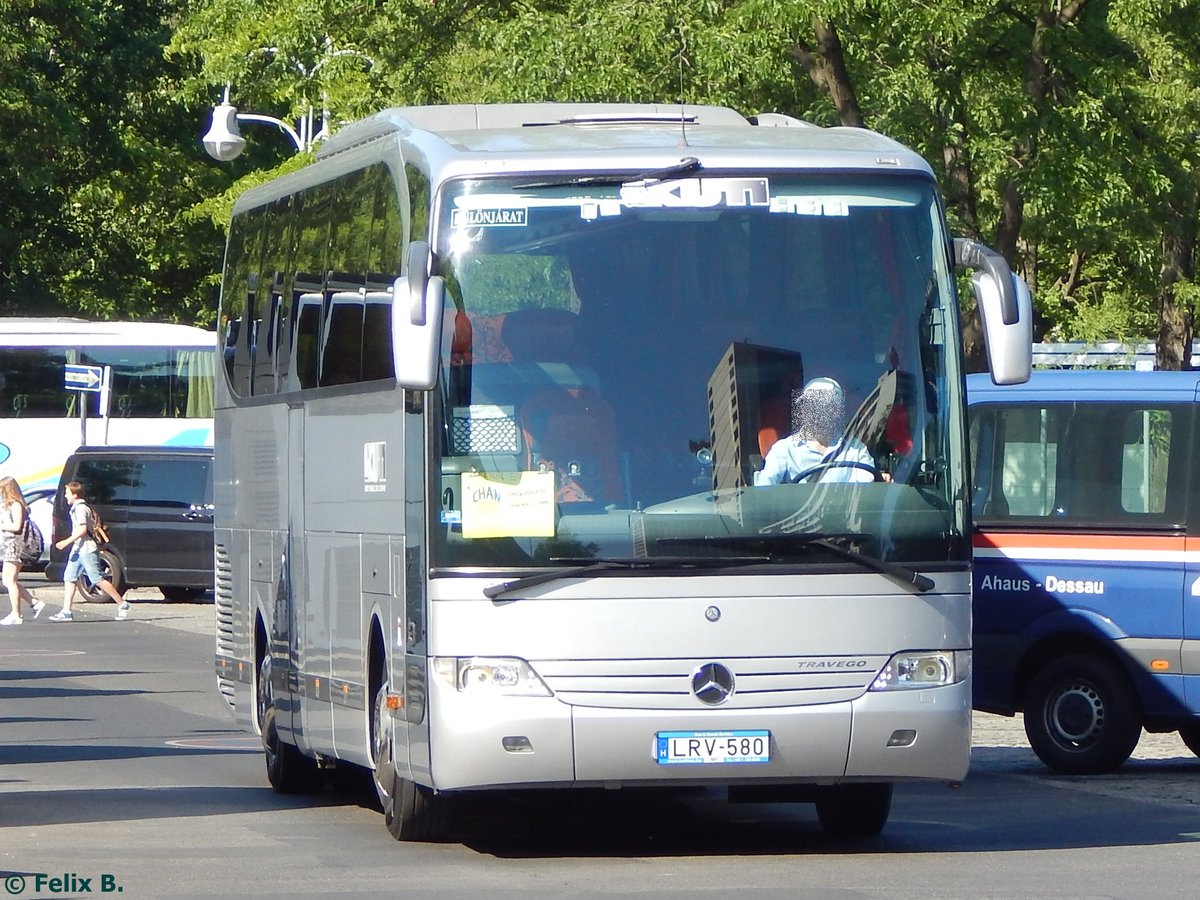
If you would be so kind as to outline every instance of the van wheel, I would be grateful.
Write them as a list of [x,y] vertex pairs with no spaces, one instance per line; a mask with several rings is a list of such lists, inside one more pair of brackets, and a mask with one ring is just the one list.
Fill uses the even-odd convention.
[[1195,755],[1200,756],[1200,723],[1186,726],[1179,729],[1179,734],[1184,743]]
[[1032,749],[1047,766],[1067,774],[1100,774],[1114,771],[1128,759],[1139,741],[1141,730],[1140,709],[1136,694],[1124,672],[1114,664],[1093,655],[1070,655],[1050,662],[1031,680],[1024,712],[1025,729]]
[[315,761],[303,755],[295,745],[283,741],[278,732],[276,720],[278,715],[271,684],[271,658],[269,654],[264,656],[259,668],[257,690],[258,715],[263,744],[268,780],[276,792],[283,794],[314,793],[324,786],[323,774]]
[[[109,550],[103,549],[99,551],[101,573],[119,593],[124,593],[126,586],[123,566],[116,554]],[[86,602],[106,602],[111,598],[97,585],[93,585],[88,579],[86,574],[81,574],[76,583],[77,589]]]
[[886,824],[889,817],[893,793],[893,784],[868,783],[864,784],[847,784],[820,788],[816,800],[816,811],[823,828],[828,835],[841,838],[870,837],[878,835]]

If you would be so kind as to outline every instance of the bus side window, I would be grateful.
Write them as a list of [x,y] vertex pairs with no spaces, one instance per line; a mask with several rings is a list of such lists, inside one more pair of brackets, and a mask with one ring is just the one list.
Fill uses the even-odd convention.
[[396,186],[387,167],[380,164],[370,169],[375,191],[375,203],[367,267],[365,312],[362,355],[362,380],[367,381],[393,378],[391,314],[393,299],[390,292],[392,284],[400,273],[402,250],[402,223]]
[[[295,356],[295,375],[301,388],[309,388],[317,386],[319,359],[319,335],[322,298],[320,293],[303,293],[296,297],[293,317],[294,327],[293,348]],[[301,285],[301,278],[297,277],[297,286]]]

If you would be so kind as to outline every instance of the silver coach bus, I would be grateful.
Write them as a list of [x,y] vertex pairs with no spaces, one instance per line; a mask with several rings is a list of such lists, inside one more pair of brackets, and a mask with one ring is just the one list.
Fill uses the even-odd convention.
[[350,126],[322,145],[314,164],[247,193],[234,205],[223,284],[216,421],[217,671],[220,688],[242,725],[262,733],[270,782],[280,792],[314,789],[333,765],[370,769],[392,834],[403,841],[443,835],[447,807],[460,792],[500,788],[701,786],[726,788],[731,801],[814,801],[823,826],[833,834],[874,834],[885,826],[895,781],[961,779],[968,769],[971,713],[970,520],[956,269],[971,268],[995,380],[1023,381],[1030,363],[1029,294],[996,253],[948,235],[930,166],[909,150],[869,130],[815,127],[775,113],[748,120],[727,108],[642,105],[545,104],[395,108]]

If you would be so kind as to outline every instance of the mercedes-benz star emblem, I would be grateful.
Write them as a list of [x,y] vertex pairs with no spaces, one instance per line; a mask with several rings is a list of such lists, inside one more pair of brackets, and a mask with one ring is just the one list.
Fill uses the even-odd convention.
[[718,705],[728,700],[734,691],[735,680],[732,672],[722,664],[711,662],[698,667],[691,675],[691,688],[694,695],[702,702],[711,705]]

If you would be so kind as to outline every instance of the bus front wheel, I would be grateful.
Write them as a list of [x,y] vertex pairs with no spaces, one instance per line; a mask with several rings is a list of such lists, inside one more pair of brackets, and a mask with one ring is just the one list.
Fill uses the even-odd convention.
[[825,832],[832,837],[847,838],[876,836],[882,831],[889,817],[893,793],[893,784],[864,783],[860,784],[846,784],[820,788],[815,802],[818,818]]
[[389,799],[385,800],[385,823],[390,834],[398,841],[436,841],[444,838],[449,826],[447,803],[447,798],[437,795],[431,790],[415,783],[395,773]]
[[1047,766],[1067,774],[1100,774],[1114,771],[1128,759],[1140,739],[1141,727],[1138,699],[1125,673],[1115,664],[1095,656],[1078,654],[1062,657],[1047,664],[1031,681],[1024,712],[1024,726],[1032,749]]
[[389,833],[398,841],[434,841],[443,837],[448,829],[447,799],[442,797],[402,776],[397,770],[394,747],[394,729],[387,703],[389,684],[379,672],[373,700],[370,727],[373,781]]

